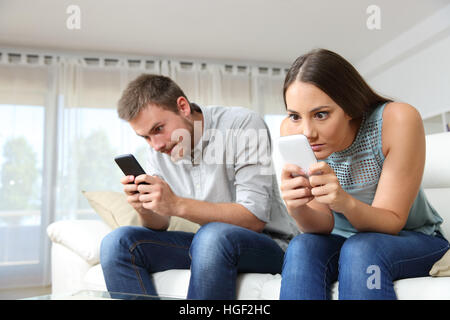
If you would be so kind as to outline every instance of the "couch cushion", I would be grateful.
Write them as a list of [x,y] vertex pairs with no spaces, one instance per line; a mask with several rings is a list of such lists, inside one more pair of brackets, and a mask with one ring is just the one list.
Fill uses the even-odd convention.
[[[394,282],[394,287],[399,300],[413,300],[417,299],[421,300],[434,299],[450,299],[450,277],[439,278],[427,277],[421,277],[422,278],[402,279]],[[281,275],[259,274],[252,273],[250,274],[240,274],[237,279],[238,299],[259,300],[274,300],[279,299],[279,295],[281,283]],[[165,293],[173,296],[184,297],[186,296],[189,283],[190,270],[170,270],[155,274],[155,284],[159,293],[161,294]],[[338,299],[338,281],[332,285],[332,299]],[[170,284],[165,280],[173,277],[178,280],[176,285],[184,288],[173,289],[173,282]]]
[[84,289],[90,290],[107,291],[107,289],[102,269],[101,264],[97,264],[89,269],[86,273],[82,282],[83,284]]
[[419,278],[412,278],[399,280],[394,282],[394,288],[396,292],[399,299],[404,300],[450,300],[450,277],[442,277],[438,278],[430,277],[421,277]]
[[[415,278],[398,280],[394,282],[394,287],[399,300],[429,300],[450,299],[450,277],[435,278],[430,277]],[[240,274],[237,279],[238,299],[257,300],[278,300],[281,283],[281,275],[247,273],[249,274]],[[185,298],[187,294],[190,275],[190,270],[173,270],[155,273],[154,278],[155,287],[160,295],[181,298]],[[96,265],[87,274],[85,280],[86,288],[98,290],[106,290],[106,285],[104,284],[103,275],[100,265]],[[332,299],[338,299],[338,281],[332,285]]]
[[239,274],[237,280],[237,299],[242,300],[257,300],[278,299],[278,295],[280,286],[281,274],[275,274],[247,273],[245,274]]

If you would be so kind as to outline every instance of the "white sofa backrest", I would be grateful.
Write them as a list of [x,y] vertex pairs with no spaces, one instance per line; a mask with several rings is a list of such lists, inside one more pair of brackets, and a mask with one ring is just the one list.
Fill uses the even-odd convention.
[[[444,220],[442,227],[444,234],[450,238],[450,132],[445,132],[426,136],[426,161],[422,185],[429,201],[438,212]],[[278,183],[280,186],[280,177],[282,165],[278,150],[278,140],[273,142],[273,162],[277,177]]]
[[450,188],[450,132],[446,132],[429,135],[426,136],[426,161],[422,185],[425,188]]
[[445,132],[426,136],[426,161],[422,185],[429,201],[438,212],[444,220],[442,227],[444,233],[446,237],[450,237],[450,132]]

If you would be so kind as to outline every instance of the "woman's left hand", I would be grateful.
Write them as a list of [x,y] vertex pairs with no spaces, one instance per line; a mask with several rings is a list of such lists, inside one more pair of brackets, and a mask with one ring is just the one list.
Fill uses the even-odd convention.
[[337,212],[344,213],[348,208],[352,198],[350,195],[343,190],[336,175],[331,167],[325,161],[320,161],[309,168],[309,181],[312,188],[311,193],[315,198],[316,201],[328,205],[330,209]]

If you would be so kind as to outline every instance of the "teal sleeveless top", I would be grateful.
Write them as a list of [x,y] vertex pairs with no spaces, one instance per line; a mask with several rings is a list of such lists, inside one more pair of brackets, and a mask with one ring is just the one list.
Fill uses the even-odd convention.
[[[387,103],[383,103],[370,113],[364,115],[356,137],[351,146],[342,151],[333,153],[325,160],[334,171],[342,188],[353,197],[367,204],[371,205],[375,195],[385,158],[382,151],[382,128],[383,120],[382,116],[384,108]],[[438,230],[442,234],[440,224],[444,221],[427,200],[424,191],[421,187],[415,200],[410,210],[408,218],[403,230],[415,231],[424,233],[430,235],[435,235]],[[352,235],[358,232],[350,223],[343,214],[333,211],[335,224],[332,233],[343,236],[347,238]]]

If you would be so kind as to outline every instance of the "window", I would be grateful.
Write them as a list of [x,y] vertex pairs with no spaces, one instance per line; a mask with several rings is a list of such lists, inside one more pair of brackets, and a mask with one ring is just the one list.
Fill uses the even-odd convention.
[[44,134],[44,108],[40,106],[10,105],[0,104],[0,229],[0,267],[10,269],[39,264],[42,250],[41,245],[42,185]]
[[65,129],[62,133],[63,141],[60,141],[60,161],[58,177],[57,202],[57,210],[56,215],[57,219],[99,219],[81,191],[112,191],[123,192],[123,186],[119,183],[123,174],[114,161],[115,156],[125,153],[133,153],[145,169],[148,144],[136,135],[128,123],[118,119],[116,110],[104,108],[72,108],[64,110],[64,119]]

